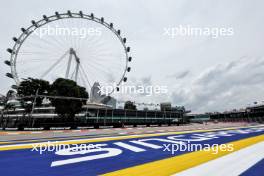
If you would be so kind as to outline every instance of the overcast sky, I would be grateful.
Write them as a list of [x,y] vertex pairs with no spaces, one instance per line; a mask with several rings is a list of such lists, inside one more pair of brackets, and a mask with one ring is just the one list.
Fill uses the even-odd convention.
[[[128,43],[132,49],[131,53],[134,59],[132,63],[132,71],[128,74],[129,84],[163,85],[168,86],[169,94],[149,97],[143,95],[137,96],[123,96],[127,98],[135,98],[135,101],[158,103],[162,101],[171,101],[175,105],[183,105],[195,112],[220,111],[243,107],[255,101],[261,102],[264,98],[264,52],[263,48],[264,34],[263,13],[264,2],[260,0],[188,0],[76,0],[23,0],[10,0],[1,2],[0,11],[1,18],[0,49],[1,63],[10,57],[5,49],[13,45],[12,37],[20,35],[20,28],[29,26],[31,19],[40,19],[43,14],[50,15],[56,11],[63,12],[67,10],[77,11],[81,10],[85,13],[93,13],[98,17],[104,16],[107,21],[112,21],[122,30],[122,34],[128,38]],[[164,34],[164,28],[178,27],[180,25],[188,25],[203,28],[207,27],[232,28],[234,32],[232,36],[222,36],[215,38],[208,36],[178,36],[174,38]],[[0,82],[0,93],[4,94],[14,82],[3,75],[10,70],[6,65],[0,63]]]

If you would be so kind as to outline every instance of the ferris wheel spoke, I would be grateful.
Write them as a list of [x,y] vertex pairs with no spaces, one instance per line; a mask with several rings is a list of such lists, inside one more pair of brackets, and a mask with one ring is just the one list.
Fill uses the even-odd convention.
[[97,58],[92,61],[98,64],[102,64],[107,65],[108,63],[112,63],[114,66],[116,64],[125,65],[125,62],[122,63],[121,61],[116,59],[112,59],[108,57],[109,58],[95,57],[89,57],[92,58]]
[[[64,46],[64,44],[65,43],[61,42],[53,36],[51,38],[56,42],[57,42],[59,46]],[[64,49],[63,47],[62,49]]]
[[109,72],[108,72],[104,70],[94,66],[90,66],[90,68],[89,66],[90,72],[94,72],[94,75],[96,75],[96,77],[101,78],[99,79],[103,82],[106,82],[108,75],[110,75],[113,73]]
[[102,70],[106,70],[110,68],[115,68],[119,70],[120,70],[120,66],[118,66],[112,63],[113,64],[106,64],[108,63],[101,64],[103,63],[93,62],[94,63],[90,62],[92,63],[88,64]]
[[[43,54],[40,52],[37,52],[33,53],[19,53],[20,55],[24,57],[25,58],[21,61],[26,61],[34,60],[43,61],[52,60],[54,58],[58,58],[59,55],[58,54],[54,55],[56,54],[49,54],[45,53],[47,54],[43,53]],[[41,55],[41,57],[36,57],[36,55]],[[17,61],[18,64],[20,61]]]
[[[96,41],[95,39],[97,38],[97,40],[99,39],[96,37],[95,36],[88,35],[88,37],[87,37],[82,40],[83,42],[87,42],[89,40],[89,42],[88,45],[90,45],[91,43],[95,43]],[[90,40],[89,40],[90,39]],[[82,43],[81,44],[82,44]]]
[[85,80],[82,75],[81,72],[78,76],[79,80],[78,78],[80,85],[83,85],[86,89],[88,87]]
[[[87,37],[86,37],[81,44],[82,45],[84,41],[86,46],[87,44],[87,48],[91,47],[97,50],[98,46],[101,46],[103,43],[101,40],[100,36],[93,36],[95,35]],[[90,39],[92,40],[89,40]]]
[[[71,47],[74,47],[74,42],[72,41],[74,41],[72,36],[70,35],[68,35],[70,38]],[[71,23],[67,26],[72,26],[72,23],[71,25],[72,21],[69,22],[69,21],[66,22]],[[65,28],[67,28],[66,26]],[[70,30],[71,30],[71,29],[70,28]]]
[[[63,42],[68,45],[68,48],[72,47],[72,45],[69,39],[69,35],[65,34],[67,35],[65,35],[61,38],[65,41]],[[67,29],[65,24],[65,20],[68,20],[66,19],[61,19],[63,20],[59,20],[61,27],[66,30]]]
[[[104,60],[98,59],[97,58],[92,61],[92,62],[97,64],[100,65],[109,65],[107,64],[111,63],[111,65],[120,67],[122,64],[124,68],[125,64],[126,63],[121,63],[120,61],[116,60],[112,60],[106,59]],[[91,58],[93,58],[92,56]]]
[[48,73],[62,61],[69,52],[68,50],[66,53],[65,51],[65,54],[60,57],[50,68],[41,75],[41,78],[45,77]]
[[113,62],[110,62],[113,64],[109,65],[107,62],[103,62],[95,61],[96,60],[93,61],[86,64],[88,64],[99,67],[99,68],[103,68],[104,66],[104,65],[109,68],[117,66],[118,65]]
[[[51,53],[55,53],[62,52],[62,50],[61,48],[58,48],[50,46],[46,47],[48,46],[42,46],[39,44],[35,42],[31,41],[32,42],[28,42],[27,45],[28,46],[23,47],[22,50],[23,52],[23,50],[35,52],[33,51],[41,51],[39,52],[47,51],[47,50]],[[65,50],[63,51],[64,53],[65,51]]]
[[[80,37],[80,33],[77,34],[79,35],[75,35],[74,38],[74,48],[77,50],[79,44],[78,44]],[[80,29],[78,25],[79,25],[78,20],[79,19],[76,19],[72,21],[74,26],[76,29]]]
[[[57,39],[54,37],[53,38],[55,41],[56,42],[60,45],[58,46],[63,46],[67,43],[69,42],[66,42],[65,44],[66,39],[65,41],[66,35],[68,38],[68,35],[64,33],[65,34],[60,33],[56,33]],[[64,24],[64,19],[60,21],[63,22],[60,24],[62,24],[61,26],[63,27],[57,26],[53,27],[56,29],[60,29],[67,30],[67,29]],[[67,47],[69,48],[72,46],[70,45]]]
[[[82,41],[86,38],[88,37],[86,35],[84,39],[81,39],[79,36],[78,41],[78,45],[76,49],[78,51],[79,51],[82,44]],[[79,24],[81,27],[82,29],[84,25],[83,23],[83,20],[80,20],[80,24]],[[85,29],[86,29],[86,28],[85,27]]]
[[[62,48],[63,44],[62,46],[63,43],[59,43],[54,40],[50,40],[46,39],[47,38],[51,38],[51,36],[50,35],[46,35],[46,37],[46,38],[42,38],[44,37],[40,38],[39,36],[33,35],[33,37],[35,37],[38,42],[45,43],[47,47],[48,46],[53,48],[57,48],[64,49]],[[55,46],[57,47],[54,47]]]
[[87,62],[87,66],[88,65],[92,67],[96,70],[100,70],[105,73],[107,74],[107,72],[105,72],[105,71],[102,67],[102,65],[100,65],[94,64],[90,62],[89,65]]
[[[70,37],[67,35],[62,35],[63,36],[60,36],[61,41],[62,39],[62,43],[64,43],[64,47],[66,44],[68,48],[72,47],[68,39]],[[66,29],[65,25],[64,24],[64,18],[63,20],[59,20],[59,22],[58,22],[62,28]]]
[[[42,62],[37,62],[39,61],[33,62],[31,60],[30,64],[31,62],[31,66],[28,66],[28,67],[24,69],[19,71],[21,73],[29,73],[34,71],[35,70],[39,71],[41,67],[42,69],[43,67],[42,68],[43,64],[43,60]],[[20,61],[20,64],[27,64],[28,62],[29,61],[25,61],[24,63]],[[46,62],[50,62],[52,61],[50,60]],[[53,59],[51,60],[53,61],[55,60]]]
[[[70,79],[73,79],[76,72],[76,70],[74,70],[71,75]],[[77,81],[76,79],[75,81]]]
[[47,50],[47,47],[42,45],[42,46],[38,43],[35,41],[29,41],[29,42],[25,44],[27,45],[23,47],[26,48],[29,50],[29,49],[33,50],[34,49]]
[[[92,67],[90,67],[88,68],[87,69],[89,73],[88,75],[90,75],[90,77],[90,79],[88,79],[89,77],[86,76],[87,78],[88,80],[92,79],[94,84],[95,81],[96,82],[100,81],[98,79],[102,80],[102,82],[105,78],[105,76],[102,76],[102,75],[98,73],[98,70]],[[85,74],[86,75],[87,75],[85,71],[83,69],[83,71]]]
[[90,82],[89,79],[89,78],[86,73],[82,65],[80,63],[80,68],[82,69],[80,69],[83,74],[84,74],[84,78],[85,78],[87,82],[91,89],[91,87],[92,87]]
[[19,54],[41,54],[50,55],[54,55],[54,53],[51,53],[47,51],[41,51],[43,52],[37,51],[36,52],[30,51],[20,51]]
[[[35,46],[37,41],[37,45],[41,45],[39,44],[45,45],[45,48],[53,49],[57,49],[58,51],[58,49],[62,50],[63,49],[62,46],[64,46],[60,43],[58,43],[51,37],[53,36],[47,35],[43,36],[45,37],[40,38],[40,37],[36,35],[33,35],[33,38],[36,38],[33,40],[34,39],[31,40],[29,41],[30,43],[31,41]],[[36,42],[33,43],[34,40]],[[31,45],[30,47],[32,47]]]

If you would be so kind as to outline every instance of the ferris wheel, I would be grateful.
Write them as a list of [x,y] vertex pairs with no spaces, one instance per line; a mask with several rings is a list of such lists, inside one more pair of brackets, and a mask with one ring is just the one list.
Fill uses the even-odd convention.
[[16,85],[12,87],[17,87],[23,79],[30,77],[53,81],[59,77],[63,77],[67,79],[71,79],[88,89],[92,87],[94,83],[98,83],[103,86],[113,85],[117,86],[112,91],[119,90],[118,86],[123,82],[127,81],[126,73],[131,71],[129,64],[133,59],[129,55],[130,47],[126,46],[127,39],[121,36],[121,30],[115,29],[113,23],[106,23],[103,17],[99,18],[95,17],[93,13],[87,15],[82,12],[74,13],[68,11],[64,13],[55,12],[55,14],[50,16],[43,15],[43,19],[36,21],[32,19],[30,27],[25,28],[21,28],[22,34],[18,37],[12,37],[15,43],[13,47],[6,50],[10,53],[10,60],[6,60],[5,64],[11,67],[11,72],[6,74],[7,77],[14,79]]

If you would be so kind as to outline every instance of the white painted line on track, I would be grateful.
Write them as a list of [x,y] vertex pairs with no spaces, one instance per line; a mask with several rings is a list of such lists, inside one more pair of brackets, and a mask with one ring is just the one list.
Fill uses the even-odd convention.
[[81,132],[83,130],[73,130],[70,132]]
[[17,132],[13,132],[11,133],[7,132],[8,135],[14,135],[21,134]]
[[147,133],[154,133],[156,131],[147,131]]
[[53,133],[61,133],[65,131],[63,131],[53,131]]
[[39,131],[35,131],[37,132],[31,132],[31,134],[40,134],[44,132]]
[[126,132],[120,132],[122,133],[117,133],[122,135],[125,134],[129,134]]
[[[227,155],[211,161],[200,165],[189,169],[174,175],[172,176],[188,176],[192,175],[199,176],[210,175],[219,176],[226,175],[231,176],[235,176],[239,175],[251,167],[264,158],[264,154],[263,150],[264,146],[264,142],[261,142],[256,144],[237,151],[233,153]],[[242,158],[240,157],[243,156]]]
[[164,132],[166,130],[156,130],[159,132]]

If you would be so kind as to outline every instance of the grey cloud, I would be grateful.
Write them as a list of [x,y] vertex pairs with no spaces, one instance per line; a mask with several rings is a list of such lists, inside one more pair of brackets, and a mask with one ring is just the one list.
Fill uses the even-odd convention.
[[182,88],[181,90],[175,90],[172,95],[172,99],[175,103],[186,104],[190,108],[191,108],[195,111],[201,112],[204,111],[213,111],[230,109],[243,106],[261,97],[259,92],[264,93],[263,89],[264,83],[264,77],[263,75],[264,65],[260,64],[264,59],[262,58],[257,59],[253,58],[244,58],[234,61],[229,62],[231,63],[218,65],[210,68],[201,73],[198,77],[194,79],[189,87]]
[[151,76],[149,76],[141,78],[142,79],[138,82],[144,85],[152,85],[152,83]]
[[174,73],[176,74],[168,75],[167,78],[179,79],[182,79],[186,77],[190,74],[190,70],[183,70],[185,71]]

